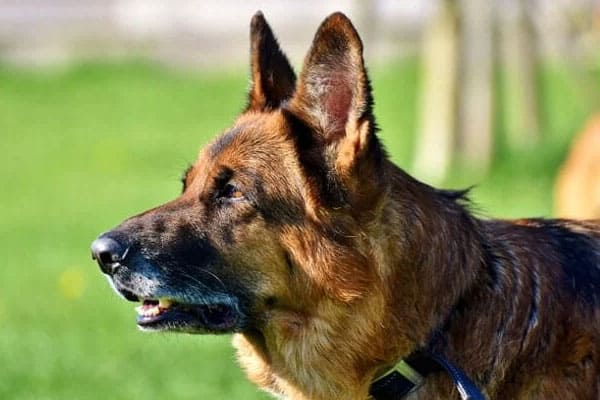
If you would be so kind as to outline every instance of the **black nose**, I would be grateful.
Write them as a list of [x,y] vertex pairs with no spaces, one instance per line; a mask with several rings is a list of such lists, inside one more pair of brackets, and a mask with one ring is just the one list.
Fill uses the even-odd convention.
[[104,273],[110,275],[114,274],[117,269],[125,258],[128,250],[126,247],[113,238],[105,236],[101,236],[93,242],[91,246],[92,258],[96,260]]

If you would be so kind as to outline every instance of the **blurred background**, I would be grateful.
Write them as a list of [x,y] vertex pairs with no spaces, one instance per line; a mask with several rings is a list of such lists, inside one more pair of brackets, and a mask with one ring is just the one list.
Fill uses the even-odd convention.
[[1,0],[0,13],[0,247],[4,262],[0,270],[0,399],[267,399],[246,380],[236,364],[228,337],[141,334],[135,328],[134,304],[122,301],[113,294],[90,257],[89,246],[96,235],[120,222],[123,218],[173,198],[180,192],[179,176],[203,144],[228,126],[244,105],[248,78],[248,23],[254,12],[261,8],[297,69],[320,21],[331,12],[341,10],[351,17],[363,37],[376,100],[375,109],[383,140],[396,163],[423,181],[447,188],[473,186],[474,209],[481,217],[505,217],[569,215],[586,217],[600,214],[600,120],[592,118],[600,109],[600,0],[458,0],[284,1],[222,0],[215,2],[196,0]]

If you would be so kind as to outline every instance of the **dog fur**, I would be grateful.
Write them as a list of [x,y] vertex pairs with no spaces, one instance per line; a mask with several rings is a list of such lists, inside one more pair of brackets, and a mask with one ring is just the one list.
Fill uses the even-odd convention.
[[[367,399],[369,386],[375,377],[417,349],[427,349],[443,356],[464,370],[490,399],[599,399],[600,291],[600,223],[587,221],[528,219],[512,221],[479,219],[469,211],[465,192],[437,190],[414,179],[389,160],[377,136],[369,81],[363,60],[362,42],[350,21],[341,12],[330,15],[319,27],[298,79],[260,12],[251,21],[251,62],[252,80],[247,108],[228,130],[201,151],[197,161],[185,174],[183,194],[171,202],[131,218],[103,236],[126,243],[129,253],[109,275],[116,289],[131,299],[168,297],[175,302],[208,303],[218,294],[236,311],[236,323],[223,330],[174,322],[162,329],[192,332],[232,332],[240,363],[256,385],[282,399]],[[448,376],[433,373],[408,399],[459,399]]]

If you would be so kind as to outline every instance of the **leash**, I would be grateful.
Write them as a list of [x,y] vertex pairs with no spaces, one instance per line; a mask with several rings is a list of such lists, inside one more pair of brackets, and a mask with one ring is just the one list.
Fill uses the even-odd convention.
[[452,378],[454,385],[460,394],[462,400],[485,400],[484,396],[471,379],[459,368],[441,356],[419,351],[411,354],[406,359],[399,362],[391,369],[372,383],[369,390],[371,397],[375,400],[399,400],[405,396],[418,388],[423,384],[425,377],[431,373],[444,371]]

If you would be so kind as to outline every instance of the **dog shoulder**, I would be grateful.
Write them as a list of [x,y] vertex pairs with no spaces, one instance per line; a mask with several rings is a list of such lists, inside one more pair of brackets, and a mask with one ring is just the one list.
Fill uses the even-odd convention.
[[488,221],[488,236],[492,248],[518,264],[527,262],[539,266],[539,272],[543,275],[556,278],[558,284],[577,299],[584,300],[588,303],[600,304],[600,220],[592,221],[583,221],[552,219],[522,219],[513,221]]

